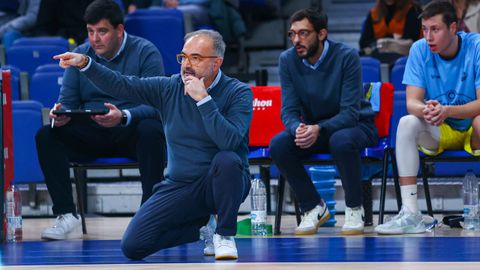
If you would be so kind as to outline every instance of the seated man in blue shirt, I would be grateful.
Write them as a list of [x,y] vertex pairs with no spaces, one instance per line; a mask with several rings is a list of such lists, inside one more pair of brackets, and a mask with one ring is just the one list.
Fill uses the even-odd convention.
[[342,234],[362,234],[364,229],[364,211],[362,205],[361,168],[360,149],[375,145],[378,139],[377,133],[373,120],[374,114],[369,103],[363,99],[360,59],[356,51],[342,44],[327,39],[327,16],[312,9],[303,9],[291,15],[291,25],[288,35],[294,46],[280,54],[279,64],[282,93],[282,109],[281,116],[286,130],[275,136],[270,143],[270,153],[280,171],[286,178],[296,195],[303,213],[302,221],[295,231],[297,235],[315,234],[319,226],[328,220],[330,215],[325,202],[321,199],[303,165],[302,160],[312,154],[322,152],[331,152],[340,175],[345,194],[345,222],[342,228]]
[[181,66],[181,73],[168,77],[140,78],[133,76],[128,77],[112,71],[96,62],[92,57],[75,53],[67,53],[55,56],[63,67],[76,67],[99,88],[115,97],[154,106],[160,111],[167,141],[168,162],[164,181],[157,185],[154,194],[137,212],[128,226],[122,241],[122,250],[127,257],[134,259],[141,259],[159,250],[199,240],[199,228],[206,224],[211,214],[218,214],[218,225],[213,236],[213,254],[203,251],[207,255],[215,255],[215,259],[237,259],[238,255],[234,239],[239,206],[249,193],[250,184],[248,158],[248,131],[252,117],[252,92],[248,86],[220,72],[226,45],[218,32],[210,30],[200,30],[186,35],[182,52],[176,56]]
[[[69,166],[69,161],[103,157],[122,156],[131,157],[139,162],[143,193],[142,202],[144,202],[151,196],[154,185],[163,179],[163,172],[165,165],[165,140],[158,110],[152,107],[116,98],[103,92],[101,87],[97,87],[75,68],[65,70],[58,102],[53,109],[92,109],[105,108],[110,111],[105,115],[94,116],[90,119],[71,118],[50,113],[53,125],[45,126],[37,132],[36,141],[39,160],[53,204],[53,212],[57,219],[53,225],[42,232],[42,238],[56,240],[81,237],[81,218],[77,216],[72,194]],[[158,76],[164,74],[162,57],[154,45],[145,39],[129,35],[124,31],[122,11],[113,0],[97,0],[87,7],[85,17],[90,41],[76,48],[75,52],[86,54],[111,69],[123,74],[144,77]]]
[[425,232],[425,226],[417,204],[417,176],[419,168],[419,158],[418,149],[428,155],[437,155],[446,150],[463,149],[473,155],[480,156],[480,35],[476,33],[457,32],[458,20],[455,10],[450,1],[433,1],[425,7],[421,15],[424,38],[414,43],[410,51],[405,70],[403,82],[407,86],[406,90],[408,115],[401,118],[397,128],[396,147],[396,156],[400,181],[401,196],[403,205],[399,214],[389,221],[376,227],[375,231],[381,234],[409,234]]

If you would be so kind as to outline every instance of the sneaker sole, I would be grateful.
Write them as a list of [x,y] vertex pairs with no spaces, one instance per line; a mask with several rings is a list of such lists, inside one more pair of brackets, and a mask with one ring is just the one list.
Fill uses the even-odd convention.
[[364,230],[363,229],[359,230],[343,230],[342,228],[341,234],[344,235],[362,235],[364,234]]
[[319,227],[329,220],[331,215],[330,216],[330,212],[327,212],[327,214],[321,218],[314,229],[308,230],[299,231],[295,230],[295,235],[313,235],[317,233]]
[[215,256],[215,252],[210,252],[204,251],[204,256]]
[[419,234],[427,232],[424,230],[418,230],[406,231],[402,230],[396,231],[380,231],[375,230],[376,233],[382,235],[395,235],[412,234]]
[[234,260],[238,259],[238,255],[221,255],[219,256],[215,256],[215,259],[218,260]]

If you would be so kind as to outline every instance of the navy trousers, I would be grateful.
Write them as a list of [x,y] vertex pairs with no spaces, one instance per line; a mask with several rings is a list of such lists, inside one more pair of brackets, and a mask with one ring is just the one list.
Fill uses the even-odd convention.
[[48,125],[41,128],[36,135],[36,144],[39,161],[53,204],[53,214],[58,215],[68,213],[76,213],[72,192],[72,181],[70,180],[69,161],[105,157],[125,156],[138,160],[142,184],[142,203],[151,196],[154,185],[163,179],[163,172],[166,162],[166,150],[165,139],[161,122],[151,119],[146,119],[126,127],[120,127],[105,128],[88,119],[76,120],[72,119],[66,126],[52,128]]
[[361,206],[362,202],[361,169],[361,163],[360,150],[366,147],[371,147],[376,145],[378,137],[373,123],[360,123],[357,127],[341,129],[330,135],[320,135],[317,142],[309,148],[303,149],[296,146],[294,140],[294,136],[285,131],[278,134],[271,140],[270,147],[270,155],[282,174],[287,180],[297,196],[301,210],[305,212],[310,210],[320,203],[321,199],[301,161],[314,153],[331,153],[340,175],[345,195],[346,205],[351,208]]
[[197,241],[199,237],[199,229],[207,223],[211,214],[218,214],[216,233],[225,236],[234,236],[236,232],[236,226],[239,207],[248,194],[250,187],[249,177],[244,171],[241,159],[235,152],[223,151],[216,154],[212,161],[210,169],[206,175],[190,183],[178,182],[167,179],[155,186],[154,193],[140,208],[134,216],[127,228],[122,240],[121,247],[126,257],[133,259],[141,259],[160,250],[186,243]]

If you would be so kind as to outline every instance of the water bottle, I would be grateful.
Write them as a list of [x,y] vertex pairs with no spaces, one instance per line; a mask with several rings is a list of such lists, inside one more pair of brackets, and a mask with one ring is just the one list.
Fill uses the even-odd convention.
[[472,170],[468,170],[463,180],[463,190],[464,212],[464,229],[469,230],[480,230],[480,219],[478,209],[478,180]]
[[6,210],[5,208],[7,226],[6,237],[8,242],[14,242],[21,241],[23,236],[22,225],[22,220],[21,209],[22,205],[21,200],[21,194],[17,186],[11,185],[6,192],[6,201],[5,199],[6,206]]
[[266,220],[267,216],[266,209],[266,189],[264,184],[262,180],[255,178],[252,182],[250,194],[251,198],[251,234],[254,235],[264,236],[267,235],[267,231]]

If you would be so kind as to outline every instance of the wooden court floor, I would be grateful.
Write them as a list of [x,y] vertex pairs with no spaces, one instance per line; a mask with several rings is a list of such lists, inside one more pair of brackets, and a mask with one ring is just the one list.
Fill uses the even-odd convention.
[[343,216],[337,215],[337,227],[321,228],[316,236],[304,237],[294,237],[295,220],[293,216],[285,216],[282,220],[282,236],[264,238],[238,237],[236,241],[239,252],[239,260],[231,262],[217,262],[211,257],[204,257],[202,253],[203,245],[201,241],[163,250],[148,257],[142,261],[131,261],[124,257],[119,246],[121,237],[130,219],[113,217],[87,217],[88,234],[81,240],[57,241],[41,241],[40,232],[54,220],[33,218],[24,220],[24,242],[13,244],[3,244],[0,249],[2,257],[0,269],[201,269],[267,269],[271,270],[284,269],[367,269],[371,270],[382,269],[433,269],[438,270],[449,269],[480,269],[480,232],[466,232],[462,230],[441,226],[425,234],[409,236],[377,236],[369,226],[364,236],[341,237],[339,224],[343,224]]

